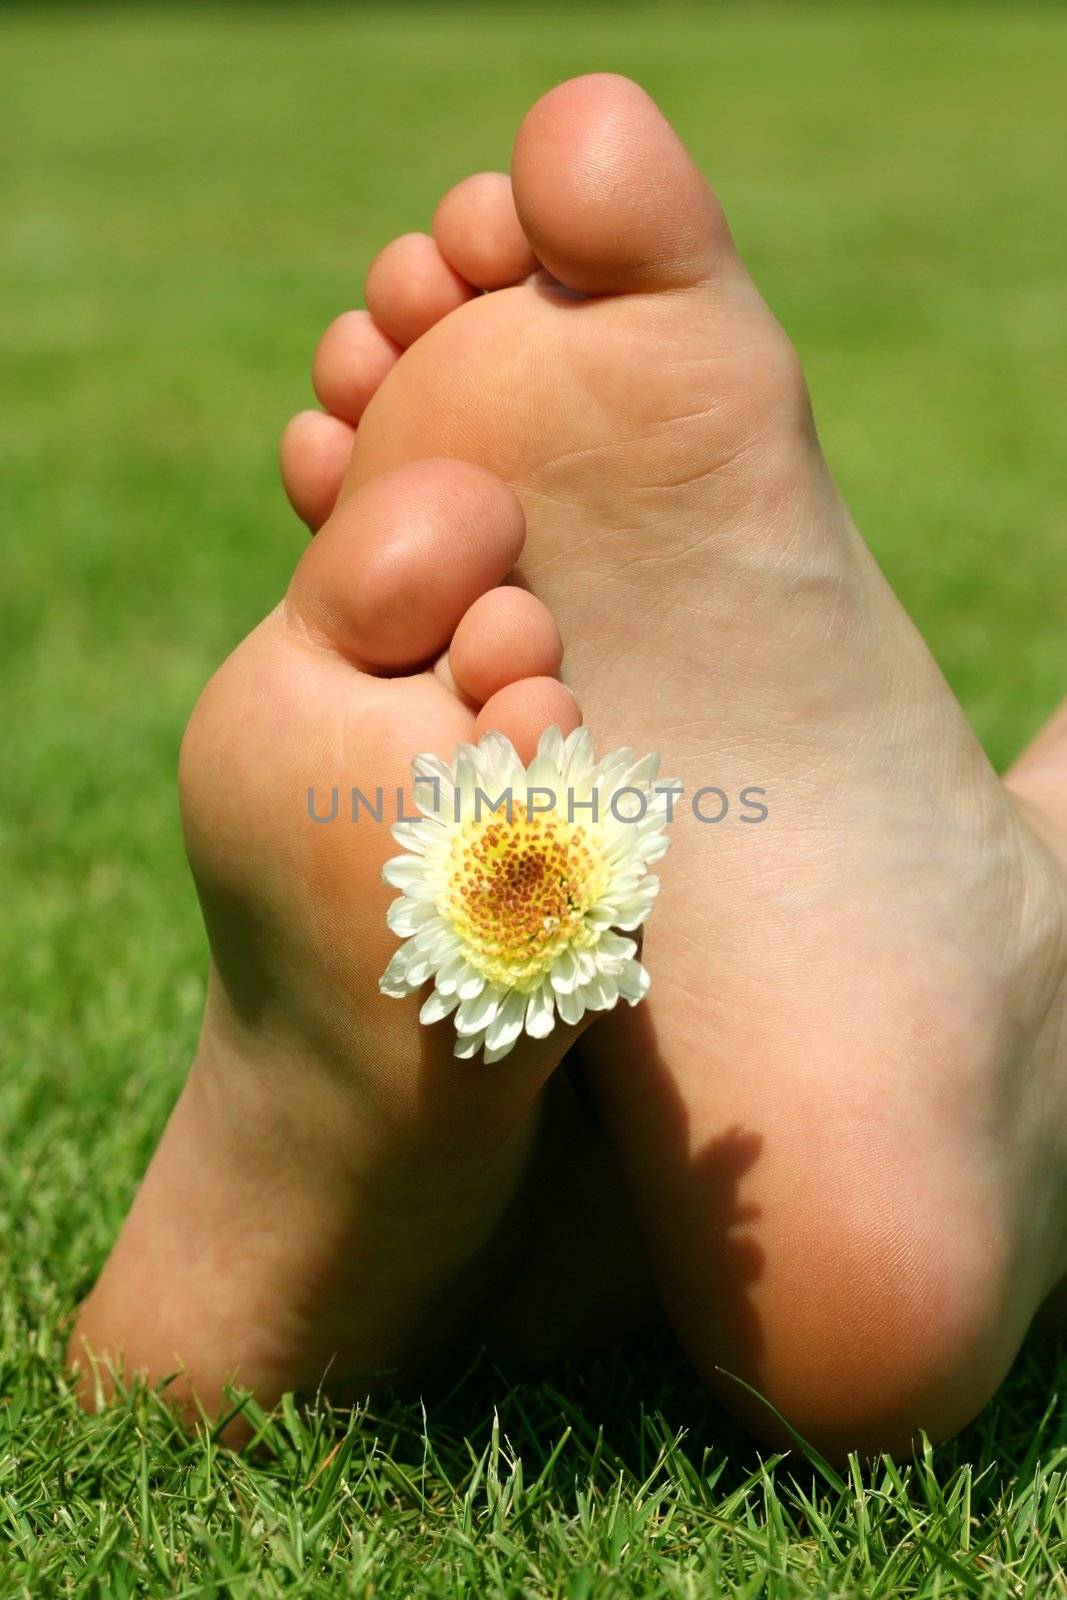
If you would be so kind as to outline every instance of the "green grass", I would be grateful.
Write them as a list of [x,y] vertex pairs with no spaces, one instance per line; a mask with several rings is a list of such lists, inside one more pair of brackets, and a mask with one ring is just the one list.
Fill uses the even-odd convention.
[[803,1457],[769,1458],[725,1424],[669,1350],[627,1350],[519,1386],[479,1367],[450,1393],[376,1417],[264,1418],[265,1454],[240,1460],[177,1433],[151,1396],[94,1420],[76,1414],[60,1365],[69,1312],[98,1269],[190,1057],[203,993],[204,944],[177,834],[173,774],[183,717],[215,662],[276,599],[302,541],[275,486],[274,436],[288,411],[308,401],[307,354],[323,322],[357,297],[362,269],[389,232],[425,225],[439,190],[473,167],[504,163],[517,110],[559,76],[603,65],[636,73],[663,99],[723,192],[743,249],[806,359],[826,447],[859,519],[999,764],[1005,762],[1060,698],[1067,675],[1067,456],[1062,447],[1067,335],[1061,93],[1067,59],[1067,15],[1050,6],[726,5],[557,6],[58,10],[0,12],[0,339],[3,343],[0,842],[0,1595],[473,1596],[1051,1595],[1067,1591],[1067,1439],[1062,1364],[1035,1348],[966,1436],[898,1471],[885,1462],[829,1476]]

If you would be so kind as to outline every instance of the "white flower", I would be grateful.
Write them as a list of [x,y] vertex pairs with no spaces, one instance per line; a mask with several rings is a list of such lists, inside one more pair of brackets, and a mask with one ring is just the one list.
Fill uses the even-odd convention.
[[660,884],[647,867],[666,852],[670,784],[655,784],[660,758],[619,750],[596,763],[589,730],[582,726],[564,739],[557,727],[542,735],[534,761],[525,768],[508,738],[489,732],[476,745],[460,745],[452,766],[426,754],[413,761],[414,801],[422,819],[395,825],[392,836],[407,850],[382,868],[385,881],[403,892],[389,908],[388,926],[405,940],[380,979],[381,992],[398,998],[413,994],[432,978],[434,986],[419,1015],[427,1025],[453,1015],[457,1056],[497,1061],[511,1050],[522,1033],[543,1039],[559,1020],[575,1025],[586,1012],[612,1009],[620,997],[636,1006],[650,986],[630,934],[647,920]]

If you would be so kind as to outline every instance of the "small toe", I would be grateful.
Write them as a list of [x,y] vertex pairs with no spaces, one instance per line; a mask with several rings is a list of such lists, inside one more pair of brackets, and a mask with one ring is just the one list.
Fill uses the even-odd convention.
[[350,426],[336,417],[310,410],[298,413],[287,424],[280,441],[279,458],[283,485],[293,510],[315,532],[329,516],[335,504],[351,455],[354,432]]
[[550,726],[558,726],[565,736],[582,724],[582,714],[575,696],[556,679],[547,677],[534,677],[513,682],[498,692],[484,705],[476,720],[475,737],[479,738],[489,731],[500,732],[510,739],[523,763],[529,763],[534,757],[541,734]]
[[494,290],[519,282],[537,270],[538,261],[518,219],[509,176],[498,172],[484,172],[471,175],[448,191],[439,203],[433,222],[433,235],[444,258],[466,281],[484,290]]
[[625,77],[600,73],[568,80],[548,92],[528,111],[516,139],[512,164],[515,204],[525,233],[544,266],[565,286],[588,295],[690,286],[706,278],[719,260],[732,257],[728,228],[719,203],[666,118],[643,89]]
[[401,352],[400,345],[378,326],[367,311],[351,310],[340,314],[327,328],[318,345],[313,362],[312,381],[316,395],[327,411],[353,425],[358,423],[368,402],[396,362]]
[[510,585],[490,590],[475,601],[459,622],[449,648],[449,666],[456,689],[478,705],[484,704],[497,692],[518,679],[557,676],[564,654],[559,632],[553,617],[543,603],[528,591]]
[[376,323],[401,346],[409,346],[436,323],[475,295],[477,291],[446,261],[434,239],[425,234],[411,233],[394,240],[381,251],[370,267],[365,283],[366,304]]
[[482,468],[459,460],[416,461],[372,479],[337,507],[299,562],[287,596],[288,612],[317,637],[328,642],[369,672],[394,673],[421,667],[445,650],[459,621],[481,594],[499,585],[518,559],[525,537],[523,510],[513,491]]

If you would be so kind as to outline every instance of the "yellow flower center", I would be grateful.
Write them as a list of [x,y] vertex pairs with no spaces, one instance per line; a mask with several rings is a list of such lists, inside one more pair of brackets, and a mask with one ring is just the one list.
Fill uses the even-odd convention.
[[525,805],[514,801],[510,822],[503,813],[468,820],[453,836],[441,909],[466,944],[467,960],[492,983],[527,991],[536,988],[564,947],[585,948],[596,941],[584,924],[584,915],[599,898],[605,882],[605,868],[584,827],[551,813],[528,815]]

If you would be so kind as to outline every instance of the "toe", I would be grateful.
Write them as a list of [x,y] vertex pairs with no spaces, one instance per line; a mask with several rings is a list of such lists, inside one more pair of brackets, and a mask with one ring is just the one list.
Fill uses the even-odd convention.
[[529,592],[511,585],[490,590],[475,601],[458,624],[448,653],[452,680],[459,691],[480,706],[500,690],[519,679],[557,676],[564,654],[558,628],[546,606]]
[[411,233],[394,240],[381,251],[372,264],[365,282],[365,301],[374,321],[402,346],[410,345],[438,321],[474,296],[477,292],[445,259],[433,238],[419,233]]
[[693,285],[733,254],[722,209],[675,132],[648,95],[633,81],[610,74],[596,74],[567,81],[545,94],[525,117],[514,147],[512,174],[518,215],[538,257],[561,283],[586,295]]
[[329,326],[321,339],[313,361],[312,380],[316,395],[327,411],[353,425],[357,424],[367,404],[400,355],[400,345],[380,328],[366,311],[352,310],[339,315]]
[[294,416],[287,425],[280,440],[279,455],[283,485],[293,509],[312,531],[317,530],[331,513],[350,460],[354,433],[350,426],[336,417],[315,411],[304,411]]
[[489,731],[501,732],[510,739],[524,763],[529,763],[535,755],[540,735],[549,727],[556,725],[565,736],[581,724],[582,716],[577,700],[556,678],[534,677],[511,683],[493,696],[483,707],[477,718],[475,733],[477,739]]
[[522,508],[513,491],[480,467],[456,459],[413,462],[373,479],[339,505],[306,550],[294,574],[287,599],[287,612],[306,630],[334,646],[367,671],[395,672],[422,666],[445,650],[460,618],[483,593],[499,585],[517,561],[525,538]]
[[537,270],[538,262],[517,215],[509,176],[496,172],[483,172],[468,177],[445,194],[436,211],[433,224],[434,238],[444,258],[465,280],[481,289],[493,290],[517,283]]
[[1067,864],[1067,702],[1066,700],[1018,758],[1006,775],[1005,782],[1036,830],[1062,862]]

